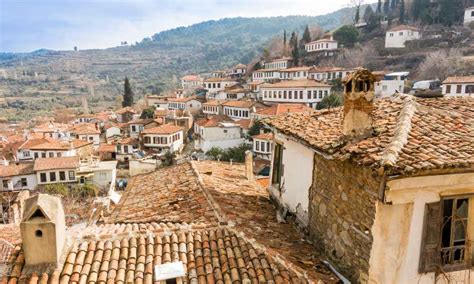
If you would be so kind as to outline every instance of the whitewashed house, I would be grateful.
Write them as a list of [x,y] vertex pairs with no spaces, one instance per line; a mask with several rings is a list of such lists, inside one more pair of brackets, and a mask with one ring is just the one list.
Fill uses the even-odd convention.
[[0,165],[0,191],[11,191],[28,190],[32,190],[36,189],[37,183],[36,175],[33,170],[33,164],[31,163],[11,164],[7,162],[6,164]]
[[443,81],[442,90],[442,94],[446,96],[474,96],[474,76],[456,76],[450,77]]
[[327,67],[321,66],[323,67],[312,67],[308,72],[308,77],[315,80],[322,81],[326,82],[334,79],[339,78],[341,79],[353,72],[354,70],[353,68],[331,67]]
[[128,137],[119,140],[116,142],[116,146],[117,160],[124,161],[130,158],[135,151],[139,149],[139,141],[140,140]]
[[260,69],[253,71],[252,76],[253,83],[254,82],[266,82],[278,80],[280,77],[280,69]]
[[93,124],[86,123],[82,123],[71,127],[68,131],[70,136],[80,140],[91,142],[93,143],[94,147],[98,147],[100,143],[100,137],[101,131],[99,130],[97,125]]
[[217,115],[222,114],[222,104],[226,101],[215,100],[211,100],[204,103],[202,105],[202,112],[207,115]]
[[247,70],[247,66],[244,64],[238,64],[233,67],[226,70],[225,73],[228,76],[232,78],[241,78],[245,75]]
[[155,95],[148,95],[147,98],[147,105],[155,107],[157,109],[167,109],[168,107],[167,97]]
[[61,141],[53,139],[47,138],[41,138],[39,139],[28,139],[22,144],[18,147],[16,157],[17,161],[32,161],[41,158],[66,157],[74,156],[78,155],[82,148],[88,147],[93,143],[87,141],[79,140]]
[[187,75],[180,78],[181,82],[181,87],[184,89],[195,88],[202,87],[203,84],[203,80],[200,76],[196,75]]
[[417,28],[405,25],[401,25],[390,29],[386,32],[385,43],[385,48],[405,48],[405,41],[420,39],[421,35]]
[[324,38],[314,41],[305,44],[305,49],[308,53],[313,52],[323,52],[325,56],[332,56],[336,53],[333,52],[338,49],[338,41],[334,40],[332,36],[326,38]]
[[121,127],[117,124],[113,123],[108,123],[104,126],[105,136],[106,140],[109,141],[116,139],[122,136],[123,132]]
[[139,134],[144,130],[144,126],[149,123],[153,121],[154,119],[150,118],[152,119],[136,119],[129,122],[129,133],[130,137],[134,138],[138,138]]
[[391,73],[385,74],[382,80],[375,82],[375,96],[380,98],[383,97],[391,96],[396,93],[403,93],[406,80],[410,72],[393,72]]
[[182,150],[184,143],[184,137],[183,128],[179,126],[170,124],[165,124],[160,126],[151,128],[145,129],[141,132],[140,138],[144,147],[149,150],[153,150],[160,153],[169,152],[173,153],[175,152],[179,152]]
[[106,161],[90,160],[85,162],[81,162],[79,167],[76,173],[76,179],[79,184],[92,184],[99,187],[99,188],[112,189],[115,187],[117,161]]
[[132,107],[125,107],[120,109],[115,112],[116,118],[119,123],[126,123],[132,120],[133,120],[134,116],[138,114],[137,113]]
[[471,22],[474,22],[474,6],[472,6],[465,9],[464,18],[464,25],[468,26]]
[[67,157],[45,158],[35,160],[33,169],[36,174],[38,185],[43,185],[57,183],[76,183],[76,174],[79,168],[79,157],[75,156],[76,157]]
[[235,120],[246,119],[251,119],[251,114],[259,110],[265,108],[265,106],[255,101],[228,101],[222,104],[223,114],[226,115]]
[[195,149],[206,152],[213,147],[217,147],[224,149],[237,146],[243,143],[244,141],[243,133],[240,125],[227,116],[225,115],[217,115],[195,121],[194,132],[196,137],[195,144]]
[[311,67],[306,66],[302,66],[300,67],[294,67],[282,70],[280,70],[280,79],[285,80],[290,80],[307,79],[309,76],[309,71],[313,68]]
[[196,97],[190,97],[186,98],[172,98],[168,99],[168,110],[179,110],[188,111],[192,113],[195,113],[200,111],[201,107],[202,104],[200,100],[196,99]]
[[248,90],[239,85],[234,85],[232,86],[226,87],[225,89],[218,92],[214,95],[213,99],[220,100],[239,100],[245,98],[246,96],[249,92]]
[[265,160],[271,160],[273,147],[273,141],[274,137],[273,133],[262,133],[252,136],[253,144],[253,151],[257,157],[258,157]]
[[207,91],[206,97],[209,99],[219,99],[215,97],[220,91],[224,91],[227,88],[235,85],[239,83],[236,80],[229,77],[221,78],[217,77],[213,77],[206,79],[204,82],[204,87]]
[[316,108],[316,106],[322,99],[330,94],[331,90],[331,86],[327,84],[311,79],[305,79],[303,80],[297,80],[283,81],[272,84],[268,83],[261,86],[262,99],[264,102],[275,103],[303,103],[312,108]]
[[281,58],[275,59],[269,62],[267,62],[264,64],[264,68],[269,70],[272,69],[280,70],[281,69],[286,69],[292,67],[292,62],[293,62],[291,57],[283,57]]

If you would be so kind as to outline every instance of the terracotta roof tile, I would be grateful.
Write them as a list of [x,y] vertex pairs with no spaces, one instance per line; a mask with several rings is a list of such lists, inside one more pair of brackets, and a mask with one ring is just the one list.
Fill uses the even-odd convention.
[[44,158],[36,159],[34,162],[34,166],[33,170],[36,171],[50,170],[57,169],[69,169],[78,168],[79,166],[79,157],[75,156],[73,157],[64,157],[48,158]]
[[221,122],[234,122],[233,120],[226,115],[215,115],[209,117],[200,119],[195,122],[198,125],[202,127],[215,127],[219,126]]
[[3,165],[0,165],[0,177],[9,177],[21,175],[28,175],[34,173],[33,170],[33,164],[31,163],[26,163],[24,164],[11,164],[7,166]]
[[97,152],[102,153],[115,153],[116,151],[116,145],[112,144],[109,144],[101,143],[98,148],[97,151]]
[[272,134],[274,133],[262,133],[252,136],[253,139],[268,140],[273,140],[274,135]]
[[470,75],[472,76],[455,76],[446,78],[443,82],[443,84],[458,83],[474,83],[474,75]]
[[472,122],[474,118],[474,98],[455,98],[421,99],[401,94],[392,97],[376,101],[372,115],[374,120],[373,135],[361,141],[353,142],[343,136],[341,128],[343,116],[341,108],[317,112],[313,114],[301,113],[265,119],[266,123],[282,133],[296,138],[316,149],[341,158],[347,158],[347,154],[358,163],[377,168],[381,166],[389,166],[394,173],[412,173],[416,171],[457,167],[470,167],[474,162],[474,133],[472,129]]
[[256,112],[256,114],[266,116],[276,116],[291,113],[307,112],[311,112],[315,111],[304,104],[292,103],[279,103],[271,106],[267,108],[262,109]]
[[406,25],[400,25],[395,27],[394,27],[388,30],[388,32],[400,31],[409,30],[413,31],[417,31],[419,30],[415,27]]
[[140,133],[143,134],[170,134],[178,132],[183,130],[183,128],[179,126],[170,124],[166,124],[155,127],[146,129],[145,129]]
[[126,107],[122,108],[116,111],[117,114],[122,114],[127,113],[127,112],[136,114],[136,111],[131,107]]

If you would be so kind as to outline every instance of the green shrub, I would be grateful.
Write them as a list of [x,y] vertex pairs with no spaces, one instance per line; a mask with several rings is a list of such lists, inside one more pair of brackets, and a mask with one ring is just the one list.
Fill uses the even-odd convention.
[[99,188],[96,186],[92,184],[88,183],[85,183],[87,184],[75,186],[72,190],[72,195],[74,195],[76,197],[83,198],[94,197],[98,196],[99,192]]
[[58,184],[49,184],[44,187],[44,193],[52,195],[59,195],[62,197],[66,197],[64,196],[68,195],[69,190],[67,185],[60,183],[56,183]]

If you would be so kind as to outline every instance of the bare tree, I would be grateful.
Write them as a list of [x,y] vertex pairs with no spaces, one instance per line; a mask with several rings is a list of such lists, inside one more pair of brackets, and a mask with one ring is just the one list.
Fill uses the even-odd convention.
[[320,39],[324,34],[324,30],[319,26],[317,25],[313,25],[315,26],[309,26],[309,29],[311,37],[314,40]]
[[273,58],[280,57],[284,55],[283,53],[284,48],[283,41],[281,37],[274,37],[270,42],[267,49],[268,53],[268,57]]
[[352,68],[357,67],[365,67],[369,65],[374,62],[374,58],[377,54],[376,48],[371,44],[366,44],[363,48],[359,48],[345,49],[339,57],[335,61],[335,65],[338,66],[348,67]]
[[456,74],[458,70],[462,68],[462,52],[458,49],[452,49],[448,50],[446,49],[444,50],[438,50],[431,53],[427,55],[423,62],[418,66],[418,74],[417,78],[423,80],[434,79],[438,79],[442,81],[448,77],[448,76]]

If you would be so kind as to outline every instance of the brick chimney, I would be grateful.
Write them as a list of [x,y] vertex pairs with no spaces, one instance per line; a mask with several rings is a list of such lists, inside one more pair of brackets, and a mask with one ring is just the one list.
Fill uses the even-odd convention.
[[344,135],[353,136],[366,136],[371,132],[373,124],[373,119],[372,115],[374,98],[375,97],[374,90],[375,76],[369,71],[367,69],[359,68],[347,77],[344,82],[344,115],[342,129]]
[[25,200],[23,218],[20,227],[23,248],[25,259],[25,265],[24,270],[25,274],[29,274],[33,272],[44,273],[42,272],[50,273],[56,269],[61,269],[65,255],[66,232],[65,225],[65,218],[62,204],[60,198],[44,194],[39,194]]
[[252,181],[254,179],[253,168],[253,155],[251,151],[250,150],[246,150],[248,151],[245,151],[245,172],[246,178],[250,181]]

